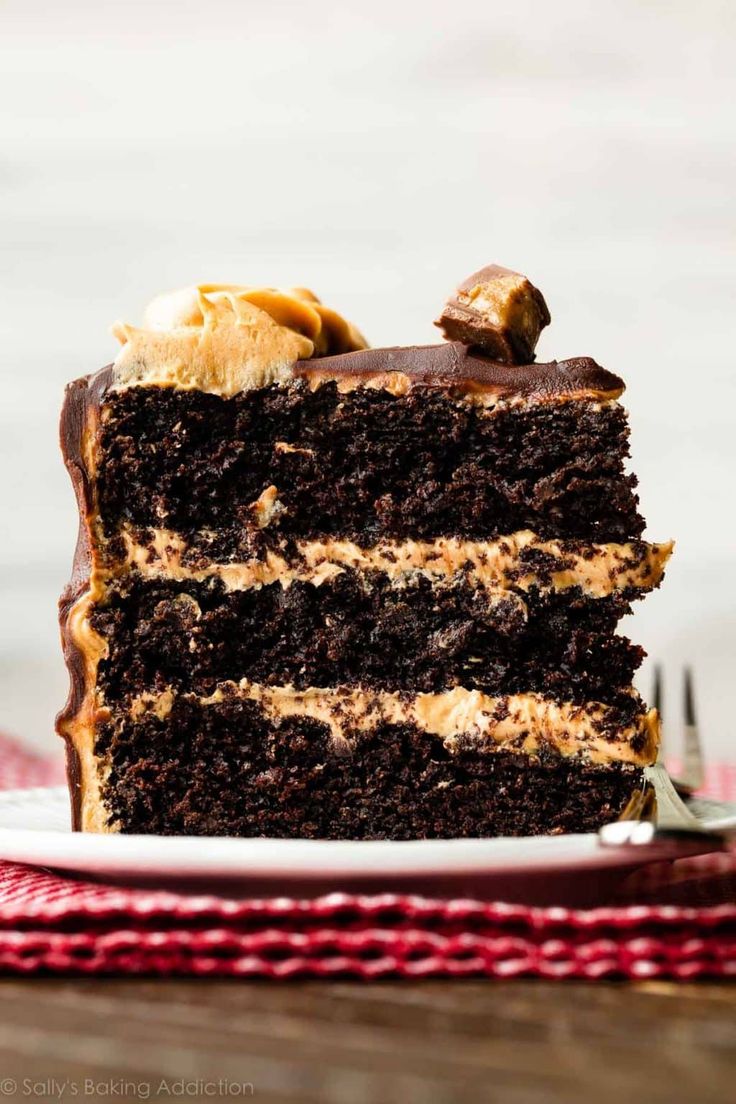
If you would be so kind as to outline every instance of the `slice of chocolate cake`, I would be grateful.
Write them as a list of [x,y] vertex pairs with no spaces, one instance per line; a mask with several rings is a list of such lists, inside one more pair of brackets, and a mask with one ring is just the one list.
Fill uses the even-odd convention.
[[75,827],[91,831],[358,839],[512,835],[592,830],[620,814],[656,754],[658,722],[630,685],[643,651],[615,630],[632,601],[659,584],[672,546],[644,542],[633,477],[625,471],[629,437],[620,379],[586,358],[537,365],[533,348],[549,316],[542,294],[519,275],[493,266],[464,282],[438,322],[451,340],[438,346],[369,350],[356,330],[306,292],[209,285],[153,301],[143,329],[116,326],[123,348],[114,364],[69,386],[62,419],[62,446],[78,499],[81,523],[73,576],[61,603],[62,633],[72,689],[57,724],[67,743]]

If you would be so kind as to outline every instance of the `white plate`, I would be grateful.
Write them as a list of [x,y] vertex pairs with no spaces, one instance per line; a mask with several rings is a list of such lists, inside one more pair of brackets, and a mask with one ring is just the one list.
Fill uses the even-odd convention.
[[224,887],[228,893],[311,895],[332,890],[463,893],[532,902],[587,903],[609,890],[612,882],[637,867],[650,862],[710,851],[708,841],[660,842],[643,847],[602,847],[595,834],[524,838],[367,842],[81,834],[70,831],[68,792],[62,787],[0,792],[0,858],[98,878],[180,888]]

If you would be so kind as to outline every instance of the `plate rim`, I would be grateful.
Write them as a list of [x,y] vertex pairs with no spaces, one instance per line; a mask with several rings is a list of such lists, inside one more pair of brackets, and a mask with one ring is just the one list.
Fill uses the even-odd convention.
[[[602,845],[596,833],[572,833],[556,836],[510,837],[396,841],[386,840],[367,841],[288,839],[265,837],[173,836],[81,833],[55,828],[2,827],[3,807],[53,799],[54,803],[69,799],[66,786],[54,786],[0,791],[0,858],[15,862],[104,876],[121,875],[233,879],[302,880],[433,877],[557,875],[577,871],[632,867],[695,853],[670,840],[635,846],[611,847]],[[696,853],[706,853],[709,848],[696,846]]]

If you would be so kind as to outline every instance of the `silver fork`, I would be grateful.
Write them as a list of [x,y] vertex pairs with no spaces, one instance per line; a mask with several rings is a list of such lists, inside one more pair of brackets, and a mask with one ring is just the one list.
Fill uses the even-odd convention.
[[[704,760],[695,709],[694,678],[691,667],[686,667],[683,680],[683,761],[681,775],[675,779],[670,777],[663,760],[664,738],[661,743],[657,762],[645,770],[645,785],[634,794],[617,822],[604,826],[599,832],[600,842],[607,846],[616,846],[651,843],[655,838],[703,835],[725,839],[736,834],[736,804],[716,801],[693,795],[705,780]],[[652,703],[659,711],[662,707],[664,678],[661,665],[655,665]]]
[[[703,786],[705,779],[704,759],[699,729],[696,720],[692,667],[686,666],[683,675],[683,710],[682,761],[680,774],[676,777],[670,776],[673,785],[680,796],[687,797]],[[666,744],[665,738],[663,696],[664,677],[662,665],[658,663],[654,668],[651,705],[658,710],[662,722],[662,737],[659,750],[658,761],[663,761]]]

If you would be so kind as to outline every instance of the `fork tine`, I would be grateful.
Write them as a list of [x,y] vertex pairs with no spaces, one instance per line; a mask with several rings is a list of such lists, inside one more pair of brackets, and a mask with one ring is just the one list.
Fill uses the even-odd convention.
[[[679,795],[688,796],[703,786],[705,775],[704,757],[696,717],[693,668],[688,665],[684,667],[682,688],[683,704],[683,731],[681,767],[677,777],[670,777],[671,784]],[[655,663],[653,671],[652,696],[652,704],[662,718],[664,694],[664,671],[661,663]],[[657,762],[665,770],[665,750],[669,751],[669,741],[666,737],[665,726],[662,721],[660,736],[660,744]]]
[[684,671],[683,690],[683,698],[684,720],[685,724],[691,726],[696,726],[696,718],[693,689],[693,674],[691,666],[686,666]]
[[683,736],[683,756],[684,778],[690,790],[698,790],[703,786],[705,779],[705,765],[699,730],[696,720],[694,685],[694,677],[692,668],[688,666],[684,669],[683,688],[683,711],[684,715]]
[[663,681],[663,675],[662,666],[659,662],[654,665],[652,692],[652,706],[659,712],[661,717],[662,711]]

